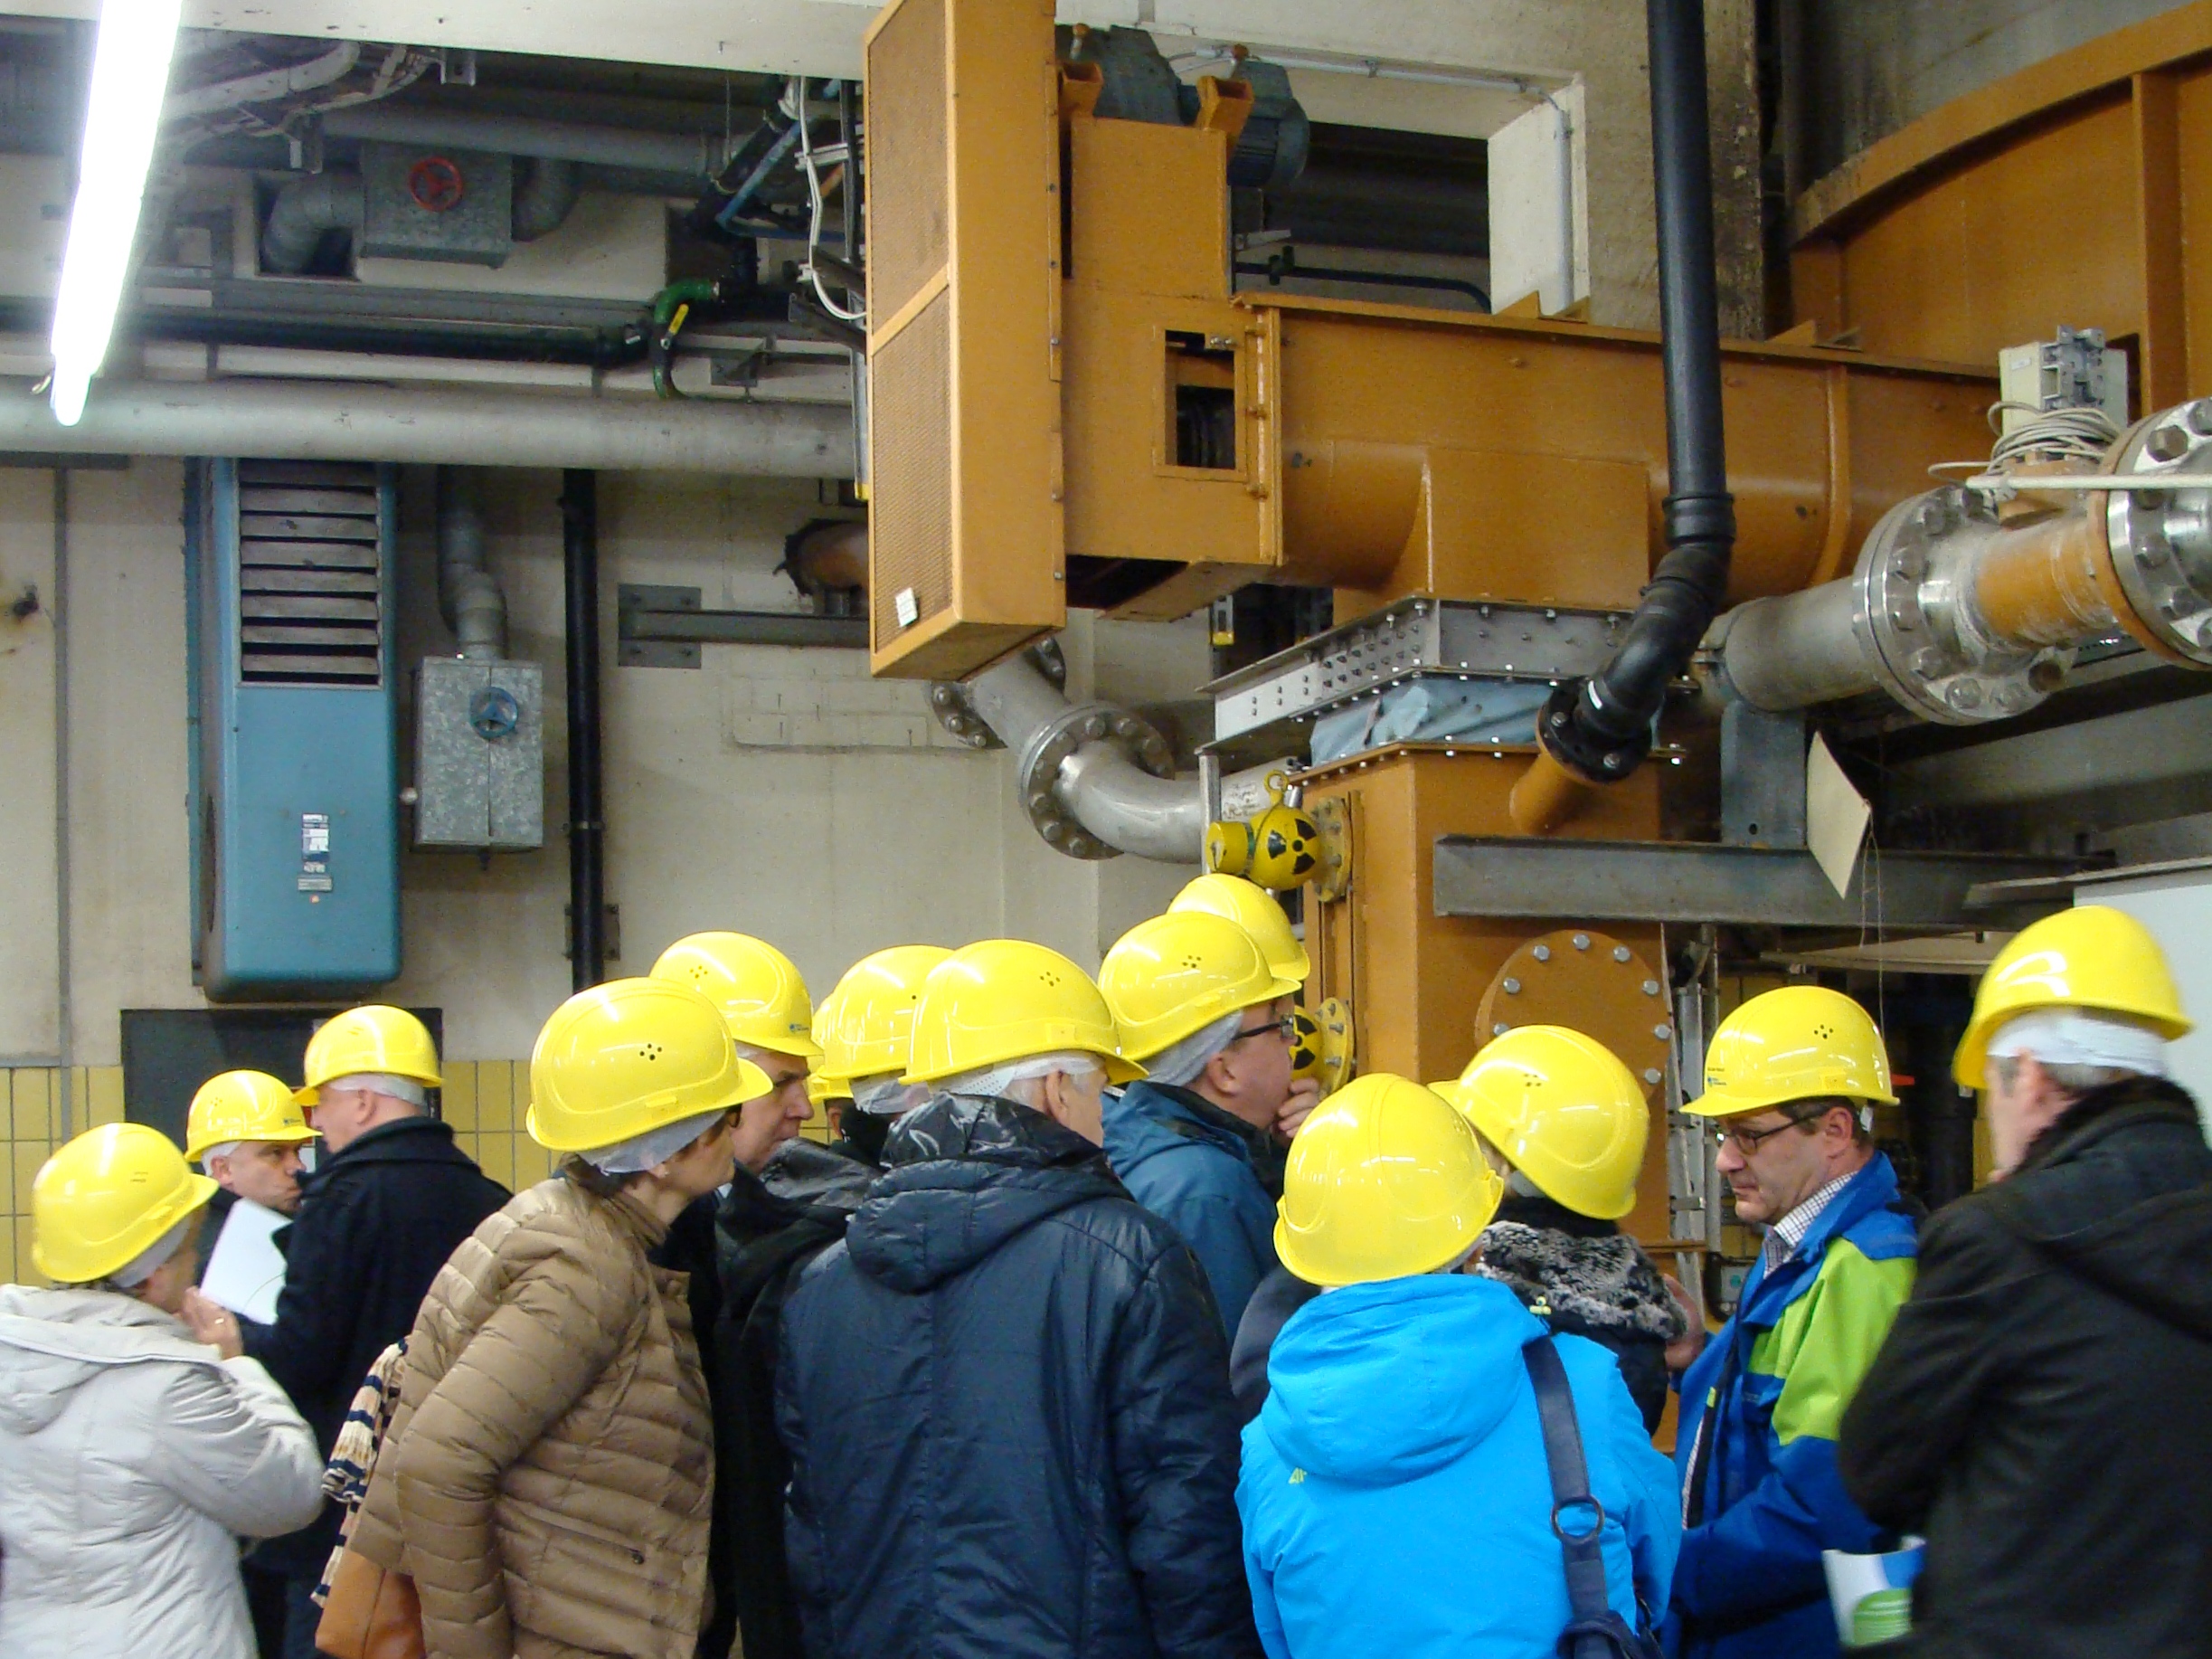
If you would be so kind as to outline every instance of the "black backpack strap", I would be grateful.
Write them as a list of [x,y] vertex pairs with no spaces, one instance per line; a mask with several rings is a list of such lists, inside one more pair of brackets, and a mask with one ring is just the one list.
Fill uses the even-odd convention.
[[1610,1659],[1650,1652],[1647,1639],[1639,1635],[1612,1609],[1602,1546],[1604,1509],[1589,1489],[1587,1467],[1570,1384],[1552,1338],[1547,1334],[1525,1345],[1522,1351],[1537,1406],[1554,1500],[1550,1523],[1561,1544],[1570,1605],[1570,1621],[1557,1645],[1563,1659]]

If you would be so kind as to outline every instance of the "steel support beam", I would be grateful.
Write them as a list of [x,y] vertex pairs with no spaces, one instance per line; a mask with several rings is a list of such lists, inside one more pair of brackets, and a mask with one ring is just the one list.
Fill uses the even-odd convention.
[[1433,852],[1433,906],[1439,916],[1548,918],[1933,932],[2015,925],[2065,906],[2069,900],[2056,889],[1973,891],[1985,884],[2069,874],[2082,867],[2078,860],[2014,856],[1867,851],[1847,896],[1839,896],[1809,852],[1710,843],[1612,841],[1448,836],[1438,838]]

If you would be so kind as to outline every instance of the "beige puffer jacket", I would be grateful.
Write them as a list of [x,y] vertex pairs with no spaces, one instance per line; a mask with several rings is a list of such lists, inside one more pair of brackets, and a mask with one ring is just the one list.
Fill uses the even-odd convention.
[[462,1245],[433,1283],[411,1332],[401,1394],[351,1544],[371,1561],[415,1578],[431,1659],[558,1659],[580,1654],[690,1659],[703,1613],[713,1465],[708,1404],[685,1297],[686,1275],[651,1266],[647,1255],[666,1228],[628,1196],[600,1199],[559,1176],[518,1195]]

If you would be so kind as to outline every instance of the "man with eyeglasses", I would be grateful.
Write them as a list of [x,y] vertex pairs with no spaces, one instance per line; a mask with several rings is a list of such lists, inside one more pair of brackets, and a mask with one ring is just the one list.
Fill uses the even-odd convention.
[[1867,1014],[1846,995],[1802,984],[1747,1000],[1721,1024],[1708,1050],[1705,1094],[1684,1110],[1718,1122],[1717,1168],[1734,1193],[1736,1219],[1763,1230],[1765,1239],[1731,1319],[1681,1377],[1677,1454],[1686,1529],[1672,1591],[1667,1645],[1676,1659],[1825,1659],[1839,1651],[1821,1559],[1824,1549],[1865,1554],[1895,1546],[1848,1499],[1837,1471],[1839,1424],[1914,1285],[1916,1230],[1888,1159],[1872,1144],[1871,1105],[1895,1103],[1885,1045]]
[[1099,984],[1123,1035],[1126,1053],[1147,1066],[1148,1076],[1105,1101],[1104,1143],[1110,1164],[1137,1201],[1176,1229],[1203,1266],[1227,1335],[1233,1340],[1255,1287],[1278,1265],[1272,1237],[1282,1165],[1271,1132],[1291,1093],[1295,981],[1281,975],[1252,936],[1235,922],[1201,911],[1169,912],[1136,925],[1106,954]]

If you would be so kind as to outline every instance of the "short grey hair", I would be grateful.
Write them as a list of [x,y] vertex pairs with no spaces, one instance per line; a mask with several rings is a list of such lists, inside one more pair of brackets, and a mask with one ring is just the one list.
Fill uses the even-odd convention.
[[[2038,1057],[2038,1065],[2056,1087],[2070,1099],[2077,1099],[2098,1089],[2141,1076],[2140,1073],[2114,1066],[2045,1062]],[[2005,1089],[2011,1089],[2021,1056],[1990,1055],[1985,1062],[1988,1073]]]

